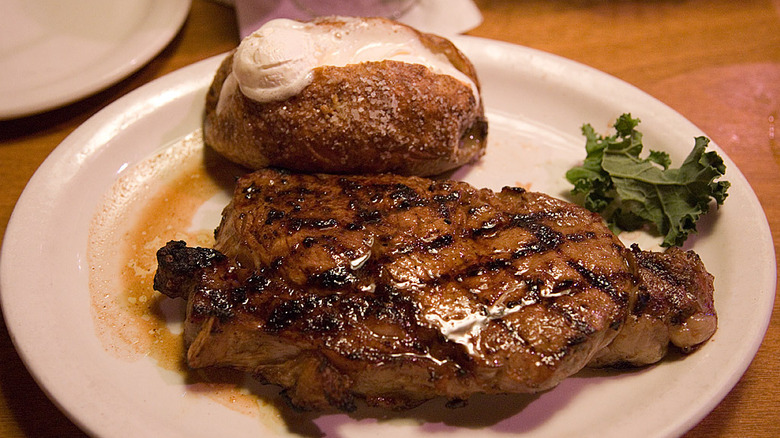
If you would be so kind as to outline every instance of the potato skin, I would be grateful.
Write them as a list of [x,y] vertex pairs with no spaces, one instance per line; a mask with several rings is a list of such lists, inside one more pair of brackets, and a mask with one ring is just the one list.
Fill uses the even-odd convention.
[[[285,100],[262,103],[252,100],[237,92],[226,100],[218,114],[216,110],[222,86],[232,68],[233,52],[220,65],[207,95],[203,128],[206,143],[228,159],[252,169],[274,166],[297,171],[354,174],[390,172],[405,175],[436,175],[458,167],[480,157],[486,147],[487,125],[483,105],[474,98],[471,88],[451,76],[435,74],[424,66],[394,61],[369,62],[341,67],[325,66],[314,69],[312,82],[298,94]],[[426,46],[449,57],[454,65],[478,84],[473,66],[447,39],[427,34],[420,34]]]

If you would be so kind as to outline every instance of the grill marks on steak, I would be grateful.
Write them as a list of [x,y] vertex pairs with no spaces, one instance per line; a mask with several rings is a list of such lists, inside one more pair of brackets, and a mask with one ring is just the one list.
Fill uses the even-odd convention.
[[698,255],[692,251],[684,251],[673,246],[662,253],[640,250],[637,245],[632,245],[631,252],[636,261],[639,284],[636,300],[630,310],[623,328],[613,342],[597,354],[591,362],[590,366],[614,365],[618,364],[639,365],[657,362],[666,355],[668,347],[671,343],[685,353],[691,352],[713,335],[717,327],[717,318],[713,298],[713,276],[707,271]]
[[436,396],[465,400],[471,393],[533,392],[549,388],[583,367],[616,336],[634,302],[637,275],[634,257],[603,224],[600,217],[582,208],[542,194],[507,187],[499,193],[474,188],[465,183],[390,175],[350,176],[288,174],[267,168],[239,179],[230,205],[226,208],[216,234],[216,249],[189,248],[182,242],[171,242],[159,251],[155,288],[169,296],[188,298],[185,332],[190,367],[221,365],[247,370],[262,380],[282,386],[294,405],[318,410],[330,406],[349,410],[358,396],[373,405],[397,408],[413,406]]

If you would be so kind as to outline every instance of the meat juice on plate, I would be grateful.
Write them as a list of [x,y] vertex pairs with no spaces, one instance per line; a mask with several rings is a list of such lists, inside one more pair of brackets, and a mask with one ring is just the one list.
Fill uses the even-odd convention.
[[152,287],[154,274],[157,267],[156,250],[170,240],[184,240],[198,246],[211,247],[214,241],[213,230],[218,223],[220,213],[232,189],[234,178],[245,171],[203,148],[197,132],[125,172],[107,194],[104,204],[92,220],[88,250],[91,305],[96,334],[106,351],[122,361],[134,361],[149,357],[162,369],[178,374],[186,385],[188,394],[200,394],[233,410],[260,418],[268,426],[283,427],[277,407],[280,400],[270,390],[258,395],[257,385],[242,373],[223,369],[189,370],[185,362],[184,346],[181,334],[184,309],[181,304],[154,291]]

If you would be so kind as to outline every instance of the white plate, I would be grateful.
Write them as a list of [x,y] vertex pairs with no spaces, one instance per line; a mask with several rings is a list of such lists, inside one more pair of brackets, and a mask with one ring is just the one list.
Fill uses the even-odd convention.
[[[22,358],[43,389],[81,428],[97,436],[178,436],[190,438],[211,436],[262,437],[279,435],[286,423],[267,412],[261,416],[242,413],[162,369],[146,357],[129,360],[108,352],[98,339],[89,289],[89,271],[106,267],[90,266],[87,255],[91,221],[105,205],[113,184],[119,181],[131,188],[125,197],[110,201],[122,208],[144,203],[132,197],[135,186],[140,194],[165,177],[153,170],[179,160],[183,137],[198,129],[205,91],[220,60],[214,57],[183,69],[138,89],[110,105],[78,128],[52,153],[29,182],[10,220],[0,263],[2,302],[6,323]],[[409,412],[393,414],[370,411],[351,416],[343,414],[288,418],[288,425],[344,437],[423,437],[445,432],[450,436],[491,437],[519,434],[528,437],[543,436],[616,437],[633,436],[639,429],[644,436],[677,436],[697,423],[729,392],[751,362],[767,327],[775,293],[776,267],[772,239],[763,211],[742,173],[714,144],[727,163],[732,189],[724,207],[705,218],[698,236],[690,241],[716,279],[716,303],[720,317],[718,333],[695,354],[636,371],[616,373],[582,373],[541,395],[477,397],[465,409],[447,410],[436,400]],[[557,195],[566,195],[565,170],[584,158],[584,141],[579,130],[585,121],[604,133],[616,117],[627,110],[640,119],[647,146],[669,151],[676,165],[686,156],[700,130],[660,102],[629,85],[607,75],[565,59],[518,46],[461,36],[454,41],[474,60],[482,82],[491,125],[489,151],[482,162],[454,174],[477,185],[492,187],[520,183]],[[217,224],[219,207],[210,206],[199,218],[206,228]],[[102,237],[121,243],[123,235]],[[106,289],[106,297],[119,292]]]
[[30,115],[70,103],[110,86],[139,69],[164,48],[176,34],[187,16],[191,0],[82,0],[72,1],[50,0],[0,0],[0,109],[0,120]]

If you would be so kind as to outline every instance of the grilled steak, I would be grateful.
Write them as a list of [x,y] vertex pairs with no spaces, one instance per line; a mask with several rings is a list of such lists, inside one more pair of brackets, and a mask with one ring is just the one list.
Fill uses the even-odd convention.
[[[189,367],[228,366],[248,371],[263,381],[280,385],[294,405],[304,409],[353,408],[356,397],[376,406],[405,409],[437,396],[463,401],[474,393],[534,392],[550,388],[588,364],[617,336],[629,316],[646,308],[638,308],[642,252],[631,253],[604,225],[600,217],[580,207],[542,194],[509,187],[497,193],[458,182],[389,175],[349,176],[289,174],[267,168],[240,178],[217,232],[215,249],[188,248],[184,242],[171,242],[159,251],[154,287],[166,295],[188,299],[185,332]],[[626,361],[617,349],[599,360],[598,365]],[[644,269],[652,279],[665,270]]]
[[623,364],[642,365],[656,362],[665,356],[670,343],[689,353],[712,336],[717,326],[717,317],[713,300],[713,276],[707,271],[698,255],[692,251],[685,251],[672,247],[662,253],[643,251],[633,244],[631,250],[636,262],[639,285],[637,296],[621,331],[612,343],[596,355],[589,365],[594,366]]

